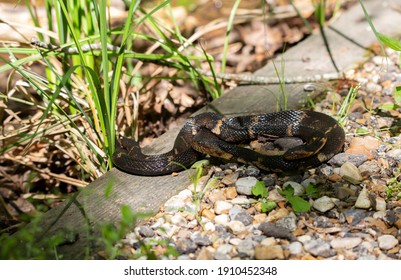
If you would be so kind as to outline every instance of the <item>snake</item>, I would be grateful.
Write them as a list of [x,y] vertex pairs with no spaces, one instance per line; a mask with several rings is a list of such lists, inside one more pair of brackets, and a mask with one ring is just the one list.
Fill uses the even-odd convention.
[[[203,156],[207,155],[231,162],[237,162],[252,165],[269,172],[286,172],[307,170],[322,164],[341,151],[345,140],[345,133],[338,121],[326,114],[310,110],[286,110],[278,112],[230,117],[225,117],[213,112],[207,112],[201,113],[187,120],[178,134],[170,151],[159,154],[143,154],[138,141],[128,138],[117,139],[115,152],[112,157],[112,161],[117,168],[124,172],[136,175],[153,176],[170,174],[188,168]],[[264,137],[271,139],[289,137],[296,137],[302,140],[301,144],[284,150],[268,151],[264,152],[253,150],[242,145]]]

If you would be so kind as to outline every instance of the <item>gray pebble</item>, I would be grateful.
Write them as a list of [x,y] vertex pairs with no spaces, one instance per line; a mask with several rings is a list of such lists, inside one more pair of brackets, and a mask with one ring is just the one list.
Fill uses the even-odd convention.
[[235,205],[229,210],[229,214],[230,220],[234,220],[242,222],[245,226],[246,226],[252,223],[254,218],[241,207],[236,205]]
[[399,243],[397,239],[392,235],[381,235],[383,236],[379,236],[378,239],[379,246],[381,249],[388,250],[394,247]]
[[330,197],[326,196],[323,196],[313,201],[312,206],[315,209],[323,213],[326,212],[335,207],[335,205],[333,201]]
[[178,239],[176,243],[176,248],[179,253],[184,254],[194,253],[197,249],[198,247],[195,243],[195,242],[189,239]]
[[396,160],[401,161],[401,149],[393,149],[395,150],[391,150],[385,154],[387,155],[385,156],[392,158]]
[[319,256],[327,258],[336,255],[336,252],[330,248],[330,246],[328,243],[321,239],[314,239],[316,240],[311,240],[304,243],[304,246],[305,250],[312,254],[314,256]]
[[297,228],[297,218],[292,212],[289,216],[279,219],[276,223],[277,226],[285,228],[292,232],[293,231]]
[[362,238],[358,237],[349,237],[347,238],[341,238],[333,239],[330,243],[331,247],[335,249],[351,249],[357,246],[362,242]]
[[362,180],[362,176],[358,168],[353,163],[349,162],[346,162],[341,166],[340,171],[340,176],[345,179],[349,180],[353,180],[358,182]]
[[334,165],[340,166],[347,162],[350,162],[357,166],[361,165],[362,163],[368,160],[368,156],[363,154],[354,154],[340,153],[336,155],[331,159],[330,159],[328,163]]
[[369,193],[367,189],[365,188],[363,188],[359,194],[357,199],[355,203],[355,207],[358,208],[364,209],[368,209],[373,206],[372,205],[372,204],[369,197]]
[[302,243],[297,241],[295,241],[290,244],[288,248],[291,254],[294,255],[298,255],[302,253],[303,249]]
[[352,209],[344,211],[344,214],[346,218],[347,222],[354,226],[361,222],[362,220],[363,219],[369,215],[369,213],[364,210]]
[[297,137],[282,137],[284,138],[280,138],[274,141],[274,144],[279,146],[283,149],[286,150],[303,144],[303,140]]
[[178,196],[174,196],[169,199],[169,200],[165,202],[165,208],[167,212],[171,212],[174,213],[184,208],[185,206],[185,198]]
[[201,233],[197,232],[192,235],[191,235],[190,239],[196,244],[200,246],[207,246],[212,244],[212,243],[208,235],[204,234],[199,234]]
[[358,167],[359,171],[360,171],[361,175],[366,176],[377,174],[381,169],[377,162],[375,161],[366,161]]
[[262,231],[265,236],[279,238],[291,240],[295,238],[294,237],[288,229],[274,224],[269,222],[265,223],[263,223],[257,228]]
[[255,254],[255,251],[253,241],[249,239],[245,239],[247,240],[243,240],[238,244],[237,248],[238,254],[240,258],[247,258],[245,257],[253,258]]
[[260,170],[256,167],[250,165],[250,166],[247,167],[245,171],[246,175],[251,176],[256,176],[260,174]]
[[233,249],[234,248],[233,245],[227,244],[221,244],[217,249],[214,256],[214,259],[219,260],[227,260],[231,259],[231,256],[229,255]]
[[140,226],[138,229],[138,233],[143,237],[153,237],[155,234],[153,230],[148,226]]
[[248,176],[250,177],[239,178],[235,184],[238,194],[251,195],[252,195],[252,190],[253,186],[255,186],[257,182],[257,179],[254,177],[252,177]]

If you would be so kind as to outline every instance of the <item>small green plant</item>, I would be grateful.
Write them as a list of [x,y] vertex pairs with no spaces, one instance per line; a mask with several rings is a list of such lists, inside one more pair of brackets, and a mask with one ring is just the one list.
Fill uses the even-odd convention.
[[267,213],[265,212],[269,212],[275,208],[276,208],[277,204],[274,201],[268,200],[268,195],[269,195],[265,182],[261,181],[258,181],[252,189],[252,194],[256,197],[260,197],[261,207],[261,211]]
[[309,212],[311,207],[309,203],[305,200],[302,198],[298,196],[294,196],[294,191],[292,188],[288,188],[288,186],[286,189],[281,192],[281,193],[287,200],[291,205],[295,213],[305,212]]
[[397,168],[394,173],[395,174],[394,177],[390,178],[387,183],[386,192],[386,198],[388,199],[394,198],[398,199],[396,200],[401,199],[401,183],[400,179],[401,175],[401,168]]
[[130,207],[124,204],[121,208],[121,220],[116,226],[112,224],[106,224],[101,227],[101,236],[98,240],[99,243],[103,245],[106,254],[109,259],[115,259],[121,252],[121,248],[116,245],[129,231],[133,229],[138,219],[142,219],[150,216],[150,214],[137,213],[133,213]]
[[60,233],[47,238],[42,238],[38,241],[38,237],[43,232],[39,224],[40,218],[36,217],[29,225],[22,228],[16,233],[11,235],[4,233],[0,235],[0,242],[1,246],[0,255],[0,259],[5,260],[28,260],[55,259],[59,259],[63,257],[57,254],[57,246],[61,245],[65,241],[65,237]]

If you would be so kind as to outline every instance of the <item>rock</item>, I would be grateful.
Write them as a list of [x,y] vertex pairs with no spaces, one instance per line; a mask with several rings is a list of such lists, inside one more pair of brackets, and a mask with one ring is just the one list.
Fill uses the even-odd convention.
[[226,226],[230,220],[228,214],[220,214],[222,215],[217,215],[214,220],[216,224],[220,224]]
[[171,225],[170,223],[164,223],[161,227],[157,229],[157,232],[160,236],[165,237],[171,238],[176,232],[178,232],[179,229],[180,228],[175,225]]
[[226,201],[220,200],[222,201],[216,201],[214,204],[214,212],[219,215],[220,214],[225,214],[229,212],[229,211],[233,206],[232,204]]
[[274,141],[274,144],[280,146],[283,150],[287,150],[303,144],[303,140],[297,137],[282,137],[284,138],[280,138]]
[[171,216],[171,223],[178,226],[183,227],[185,227],[187,225],[187,221],[184,217],[179,214],[175,214],[172,218]]
[[206,234],[202,234],[198,232],[195,232],[190,238],[194,243],[200,246],[207,246],[212,244],[212,243],[208,235]]
[[379,173],[381,169],[377,162],[375,161],[366,161],[358,167],[359,170],[361,175],[364,176],[368,176],[373,175]]
[[231,203],[234,205],[241,205],[245,206],[251,204],[252,202],[256,202],[254,200],[250,199],[245,196],[241,195],[242,196],[238,196],[231,200]]
[[303,250],[303,246],[302,246],[301,242],[295,241],[290,244],[288,248],[292,256],[293,255],[297,255],[301,254]]
[[335,249],[351,249],[357,246],[362,243],[362,238],[358,237],[349,237],[347,238],[341,238],[333,239],[330,243],[331,247]]
[[208,209],[203,209],[201,213],[202,217],[204,217],[211,221],[213,221],[215,217],[216,216],[214,212]]
[[289,215],[289,211],[285,208],[280,208],[276,210],[272,210],[268,215],[267,218],[267,222],[276,222],[276,221]]
[[384,250],[388,250],[393,248],[394,247],[399,243],[397,239],[392,235],[381,235],[383,236],[379,236],[378,239],[379,247]]
[[368,216],[369,213],[363,210],[353,209],[349,209],[351,210],[346,210],[344,213],[346,221],[350,224],[354,226],[360,223],[362,220],[363,219]]
[[270,246],[277,245],[277,242],[275,238],[273,237],[267,237],[260,241],[260,245],[268,247]]
[[226,199],[230,199],[230,200],[235,198],[239,195],[238,194],[235,187],[229,187],[225,188],[224,192]]
[[168,201],[165,202],[165,211],[168,212],[174,213],[177,212],[185,207],[185,198],[184,198],[181,196],[176,195],[176,196],[171,197]]
[[329,244],[323,240],[321,239],[313,239],[315,240],[311,240],[304,243],[304,249],[310,253],[314,256],[319,256],[327,258],[335,255],[337,253],[331,249]]
[[221,183],[228,186],[230,185],[234,185],[237,180],[239,176],[239,173],[237,172],[233,172],[233,173],[226,175],[225,175],[221,181]]
[[340,166],[347,162],[350,162],[357,166],[361,165],[362,163],[368,160],[368,156],[364,154],[354,154],[340,153],[336,155],[335,156],[327,162],[330,164]]
[[206,231],[213,232],[216,230],[215,225],[211,222],[207,222],[204,226],[204,230]]
[[138,229],[138,233],[143,237],[153,237],[155,234],[153,230],[148,226],[140,226]]
[[197,257],[195,258],[198,260],[212,260],[215,252],[214,248],[208,247],[203,247],[200,251]]
[[256,167],[250,165],[250,166],[247,167],[245,171],[246,175],[251,176],[258,176],[260,172],[260,170]]
[[252,195],[252,187],[256,185],[258,180],[254,177],[245,177],[237,180],[235,184],[238,194],[251,195]]
[[276,245],[267,247],[265,246],[257,245],[255,248],[255,259],[260,260],[269,260],[280,259],[280,260],[284,259],[284,253],[282,248],[280,245]]
[[372,207],[372,205],[371,201],[369,197],[369,193],[367,189],[365,188],[363,188],[359,194],[357,199],[355,203],[355,207],[357,208],[364,209],[368,209]]
[[231,232],[235,235],[237,235],[245,231],[246,230],[245,226],[242,222],[238,221],[232,221],[228,222],[227,226],[230,232]]
[[216,250],[214,257],[214,259],[219,260],[227,260],[231,259],[230,253],[231,253],[234,247],[232,246],[234,245],[226,244],[221,244]]
[[393,149],[395,150],[391,150],[386,153],[386,155],[387,157],[392,158],[398,161],[401,161],[401,149]]
[[304,194],[305,192],[305,188],[300,184],[296,182],[288,181],[283,184],[283,188],[284,190],[287,186],[291,186],[293,188],[294,192],[294,196],[299,196]]
[[387,208],[386,209],[387,205],[385,200],[381,198],[377,198],[376,201],[376,205],[375,207],[376,211],[385,211]]
[[176,248],[179,253],[184,254],[194,253],[197,249],[198,248],[196,244],[192,240],[184,239],[180,239],[176,241]]
[[294,239],[294,237],[288,229],[280,226],[276,226],[275,224],[268,222],[264,223],[263,223],[257,228],[262,231],[265,236],[273,237],[278,238],[286,239],[290,240]]
[[331,198],[326,196],[323,196],[313,201],[312,206],[315,209],[323,213],[326,212],[335,207],[335,204]]
[[354,164],[350,162],[347,162],[343,164],[340,169],[340,176],[345,179],[360,182],[358,181],[362,181],[362,177],[359,170],[358,169]]
[[287,229],[291,232],[295,230],[297,227],[297,217],[294,215],[296,214],[291,213],[289,216],[281,218],[282,219],[277,220],[276,225],[277,226],[282,227]]
[[241,222],[246,226],[252,223],[254,218],[241,207],[236,205],[229,210],[229,216],[231,221],[236,220],[234,221],[239,221]]
[[388,57],[384,56],[374,56],[372,59],[372,61],[375,65],[380,66],[386,66],[392,63],[390,59]]
[[238,256],[241,258],[253,258],[255,254],[255,252],[254,245],[252,240],[247,239],[245,240],[241,240],[237,246]]

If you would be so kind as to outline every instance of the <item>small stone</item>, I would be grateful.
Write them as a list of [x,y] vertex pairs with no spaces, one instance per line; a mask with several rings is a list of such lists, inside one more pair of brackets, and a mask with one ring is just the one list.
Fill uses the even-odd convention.
[[282,219],[277,220],[276,225],[287,229],[292,232],[293,231],[297,228],[297,217],[294,215],[296,214],[291,213],[289,216],[281,218]]
[[362,220],[363,219],[368,216],[368,214],[365,210],[353,209],[349,209],[351,210],[346,210],[344,213],[346,221],[350,224],[354,226],[360,223]]
[[187,225],[187,222],[185,218],[179,214],[174,215],[171,219],[171,223],[175,225],[183,227]]
[[213,232],[216,230],[215,225],[211,222],[207,222],[204,226],[204,230],[206,231]]
[[245,226],[242,222],[238,221],[229,221],[227,225],[228,229],[235,235],[237,235],[245,231],[246,230]]
[[335,249],[351,249],[357,246],[362,242],[362,238],[358,237],[349,237],[347,238],[341,238],[333,239],[330,243],[331,247]]
[[253,258],[255,254],[255,252],[254,245],[252,240],[247,239],[245,240],[241,240],[240,242],[237,246],[238,256],[241,258]]
[[385,211],[387,209],[387,205],[385,200],[381,198],[377,198],[376,201],[376,205],[375,207],[376,211]]
[[210,247],[203,247],[200,251],[196,258],[198,260],[212,260],[215,252],[214,248]]
[[359,194],[357,199],[355,203],[355,207],[357,208],[364,209],[368,209],[373,206],[372,205],[371,201],[369,197],[369,193],[367,189],[365,188],[363,188]]
[[260,243],[260,245],[266,246],[266,247],[270,246],[277,245],[277,242],[275,238],[273,237],[266,237],[268,238],[264,238]]
[[257,245],[255,248],[255,259],[260,260],[269,260],[280,259],[280,260],[284,259],[284,253],[282,248],[280,245],[276,245],[267,247],[265,246]]
[[248,205],[252,203],[251,199],[250,199],[245,196],[241,195],[242,196],[238,196],[231,200],[231,203],[234,205],[244,205],[242,206]]
[[379,247],[384,250],[388,250],[393,248],[394,247],[399,243],[397,239],[392,235],[381,235],[383,236],[379,236],[378,239]]
[[228,186],[231,185],[236,184],[234,183],[238,180],[239,174],[238,172],[233,172],[233,173],[226,175],[225,175],[221,181],[221,183]]
[[301,183],[301,185],[305,188],[306,188],[310,185],[316,185],[317,183],[315,179],[313,178],[308,178],[304,180]]
[[179,229],[180,228],[175,225],[172,225],[168,223],[164,223],[158,230],[157,228],[157,232],[160,236],[165,237],[171,238],[174,234],[178,232]]
[[257,179],[254,177],[245,177],[237,180],[235,184],[238,194],[251,195],[252,195],[252,189],[257,183]]
[[269,191],[268,198],[266,199],[277,202],[282,201],[286,201],[286,199],[279,193],[277,189],[272,189],[274,190]]
[[176,196],[171,197],[168,201],[165,202],[165,211],[168,212],[174,213],[177,212],[185,207],[185,198],[184,198],[181,196],[176,195]]
[[386,154],[387,157],[392,158],[396,160],[401,161],[401,149],[393,149],[395,150],[391,150],[388,152]]
[[268,215],[266,220],[268,221],[266,222],[276,222],[276,221],[289,215],[289,211],[285,208],[280,208],[276,210],[272,210]]
[[196,244],[200,246],[207,246],[212,244],[212,243],[208,235],[206,234],[202,234],[198,232],[197,232],[192,235],[191,235],[190,239]]
[[302,242],[295,241],[290,244],[288,248],[290,252],[290,254],[294,255],[298,255],[302,253],[303,249],[303,247],[301,243]]
[[185,239],[178,239],[176,243],[176,248],[179,253],[184,254],[194,253],[197,249],[198,248],[196,244],[191,240]]
[[283,189],[287,187],[287,186],[291,186],[293,188],[294,192],[294,196],[299,196],[304,194],[305,192],[305,188],[300,184],[296,182],[288,181],[283,184]]
[[283,150],[287,150],[303,144],[303,140],[297,137],[282,137],[284,138],[280,138],[274,141],[274,144],[280,146]]
[[221,244],[216,250],[216,252],[214,256],[214,259],[219,260],[227,260],[231,259],[230,254],[233,249],[233,246],[229,244]]
[[258,176],[260,172],[260,170],[259,169],[255,167],[250,165],[250,166],[247,167],[245,171],[245,173],[249,176]]
[[229,222],[230,220],[228,214],[220,214],[222,215],[217,215],[214,220],[216,224],[220,224],[226,226]]
[[312,206],[315,209],[323,213],[326,212],[335,207],[335,204],[331,198],[327,196],[323,196],[313,201]]
[[143,237],[153,237],[155,234],[153,230],[148,226],[140,226],[138,230],[138,233]]
[[217,214],[224,214],[229,212],[229,211],[233,206],[232,204],[226,201],[220,200],[222,201],[216,201],[214,205],[214,212]]
[[238,194],[235,187],[227,187],[226,189],[225,187],[224,193],[226,197],[226,199],[230,199],[231,200],[237,197],[238,195]]
[[312,254],[314,256],[319,256],[327,258],[335,255],[337,253],[331,249],[329,244],[321,239],[316,239],[305,242],[304,245],[305,250]]
[[368,176],[379,173],[381,169],[377,162],[375,161],[366,161],[358,167],[359,170],[362,176]]
[[285,239],[292,240],[294,237],[289,230],[285,228],[280,226],[276,226],[275,224],[268,222],[267,223],[263,223],[257,228],[262,231],[265,236],[267,236]]
[[350,162],[347,162],[343,164],[340,169],[340,176],[345,179],[349,180],[353,180],[358,182],[362,180],[362,177],[358,169],[354,164]]
[[344,164],[346,162],[350,162],[354,164],[355,166],[359,166],[360,165],[367,160],[368,160],[368,156],[364,154],[352,154],[344,153],[340,153],[336,155],[331,159],[330,159],[328,163],[334,165],[340,166]]
[[204,217],[210,220],[211,221],[213,221],[215,217],[216,216],[214,212],[208,209],[203,209],[202,212],[202,217]]
[[380,66],[386,66],[390,64],[391,64],[391,60],[388,57],[384,56],[374,56],[372,59],[372,61],[375,65]]
[[229,216],[231,221],[235,220],[241,222],[246,226],[252,223],[253,219],[251,215],[248,213],[241,207],[237,205],[234,205],[229,211]]

